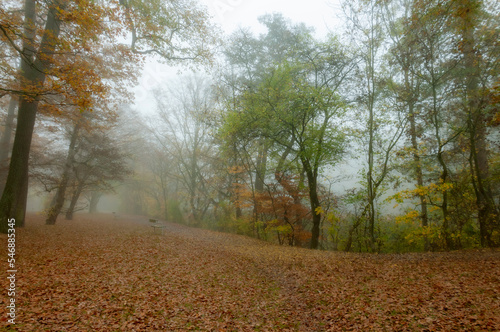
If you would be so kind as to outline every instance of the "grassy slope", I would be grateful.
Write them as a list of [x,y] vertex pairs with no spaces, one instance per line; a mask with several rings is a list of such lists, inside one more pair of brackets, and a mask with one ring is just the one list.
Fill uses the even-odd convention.
[[[91,220],[82,215],[74,221],[60,221],[56,226],[44,226],[41,217],[28,216],[26,228],[17,230],[17,315],[15,331],[182,331],[187,330],[242,331],[246,330],[339,331],[349,330],[372,331],[435,331],[500,331],[500,251],[391,255],[345,254],[275,246],[254,239],[169,224],[164,235],[154,234],[143,217],[129,217],[115,221],[104,215]],[[0,321],[0,329],[8,330],[5,313],[3,309]],[[2,295],[0,306],[6,308],[8,297]],[[8,287],[6,278],[1,278],[0,285],[4,290]],[[2,235],[2,247],[6,248],[6,236]]]

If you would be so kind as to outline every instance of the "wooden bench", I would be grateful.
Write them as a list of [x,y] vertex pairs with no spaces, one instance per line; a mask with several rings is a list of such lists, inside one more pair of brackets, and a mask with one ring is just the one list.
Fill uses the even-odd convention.
[[156,229],[160,229],[161,231],[162,236],[166,225],[158,221],[160,220],[156,219],[149,219],[150,224],[151,222],[151,227],[153,227],[155,233],[156,231]]

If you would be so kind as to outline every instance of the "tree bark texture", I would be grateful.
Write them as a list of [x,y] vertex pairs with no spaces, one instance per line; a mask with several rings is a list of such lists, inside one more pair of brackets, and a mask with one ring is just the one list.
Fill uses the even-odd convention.
[[[28,182],[28,168],[29,156],[39,100],[38,95],[20,95],[17,123],[12,155],[4,191],[0,200],[0,232],[6,233],[8,229],[7,221],[11,218],[15,218],[17,227],[23,225],[25,217]],[[36,54],[34,62],[30,61],[29,52],[21,57],[21,72],[24,80],[23,87],[28,91],[28,86],[43,87],[47,71],[50,67],[54,52],[60,31],[61,21],[58,15],[58,7],[63,7],[63,3],[54,2],[50,4],[46,24],[39,48]],[[35,16],[35,0],[25,0],[25,20]]]

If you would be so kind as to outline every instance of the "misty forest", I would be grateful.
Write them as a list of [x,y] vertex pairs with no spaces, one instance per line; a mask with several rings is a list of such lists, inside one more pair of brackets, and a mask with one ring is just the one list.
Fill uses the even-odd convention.
[[[0,300],[5,311],[0,320],[7,331],[67,330],[72,331],[279,331],[495,331],[500,329],[500,5],[493,0],[342,0],[331,16],[339,27],[320,37],[313,27],[274,11],[258,17],[259,30],[243,26],[229,33],[222,30],[203,3],[192,0],[1,0],[0,11],[0,226],[3,270],[16,270],[14,292],[12,278],[0,281],[11,297]],[[213,1],[215,7],[226,9],[239,1]],[[153,83],[145,87],[142,78],[148,70]]]

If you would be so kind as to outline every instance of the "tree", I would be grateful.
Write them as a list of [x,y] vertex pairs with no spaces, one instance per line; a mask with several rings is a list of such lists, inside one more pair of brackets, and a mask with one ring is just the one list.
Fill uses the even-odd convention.
[[[180,85],[168,93],[157,91],[157,108],[162,127],[153,128],[156,138],[171,161],[171,164],[160,167],[164,170],[165,166],[172,171],[163,174],[169,175],[181,183],[187,197],[191,219],[194,224],[199,224],[211,203],[210,196],[206,187],[209,175],[206,170],[209,166],[208,161],[213,152],[209,139],[209,127],[205,124],[203,119],[210,113],[213,106],[213,95],[208,81],[201,77],[193,76],[186,79],[185,83]],[[162,176],[158,177],[162,181],[163,199],[166,203],[166,179]]]
[[[487,1],[430,1],[386,2],[385,12],[390,18],[388,25],[394,44],[391,52],[405,76],[394,82],[399,98],[404,100],[415,116],[407,117],[410,124],[411,148],[416,168],[417,187],[413,190],[402,190],[402,198],[419,197],[422,209],[421,217],[423,229],[417,231],[425,238],[425,248],[433,247],[462,248],[462,239],[468,236],[463,230],[465,225],[470,233],[475,231],[476,215],[470,213],[475,208],[477,212],[478,235],[481,245],[495,245],[491,237],[498,224],[494,195],[491,189],[492,178],[489,173],[490,162],[488,155],[494,156],[493,149],[488,150],[487,118],[492,118],[491,96],[498,72],[497,40],[491,37],[498,28],[498,20],[492,19],[491,8],[487,9]],[[428,235],[437,235],[435,239],[443,238],[445,242],[436,241],[429,243]],[[436,207],[424,214],[424,208],[428,205]],[[408,82],[416,82],[418,90],[411,87]],[[475,195],[475,204],[470,200]],[[394,5],[403,3],[404,7]],[[427,223],[422,219],[426,215]],[[394,19],[398,14],[401,19]],[[441,215],[432,212],[437,210]]]
[[[458,46],[462,59],[462,74],[460,79],[465,98],[463,105],[467,121],[467,129],[470,147],[470,155],[469,159],[473,185],[478,213],[478,220],[480,232],[480,242],[482,246],[500,246],[500,241],[496,243],[492,238],[492,233],[500,228],[500,210],[496,207],[491,187],[491,178],[488,159],[487,126],[486,114],[487,108],[486,90],[494,84],[498,73],[499,55],[490,52],[492,48],[498,50],[498,42],[488,38],[488,34],[498,30],[498,19],[495,26],[488,26],[488,14],[483,7],[484,1],[468,0],[459,2],[453,14],[456,21],[457,33],[461,39]],[[482,15],[484,22],[479,22]],[[485,41],[481,44],[476,40]]]
[[104,131],[94,130],[89,132],[84,132],[79,138],[77,153],[72,157],[72,170],[73,190],[70,202],[66,212],[66,220],[71,220],[81,194],[85,191],[95,191],[102,192],[114,190],[114,183],[118,183],[131,173],[124,153],[117,148],[117,145],[109,135],[110,131]]
[[56,192],[52,203],[47,213],[46,225],[54,225],[67,199],[68,190],[72,188],[72,197],[66,215],[66,219],[72,219],[72,215],[81,194],[86,191],[104,192],[113,190],[111,183],[123,180],[124,176],[130,173],[122,146],[114,139],[109,136],[118,130],[116,116],[112,113],[102,111],[91,113],[83,113],[77,112],[73,114],[74,118],[69,121],[68,129],[69,145],[62,168],[62,172],[56,186]]
[[3,192],[7,175],[9,160],[11,149],[11,142],[14,124],[15,112],[17,105],[17,101],[15,98],[11,98],[9,104],[4,126],[4,131],[2,132],[2,136],[0,140],[0,192]]
[[[285,179],[289,176],[294,179],[299,179],[301,174],[308,179],[313,208],[310,216],[314,219],[312,246],[318,247],[319,243],[321,215],[316,211],[320,204],[316,188],[319,174],[318,170],[329,162],[322,155],[325,151],[318,152],[315,156],[307,155],[314,150],[314,144],[322,145],[322,139],[333,133],[329,128],[339,114],[334,115],[335,111],[343,109],[338,94],[344,87],[345,78],[352,67],[352,63],[338,41],[334,37],[323,43],[315,41],[312,36],[312,29],[302,24],[290,24],[280,14],[262,16],[259,21],[266,26],[268,32],[256,38],[244,29],[233,36],[225,53],[231,71],[223,77],[226,84],[226,103],[224,107],[229,110],[220,133],[226,152],[231,154],[238,164],[233,166],[244,168],[248,174],[253,205],[253,222],[258,223],[258,211],[262,211],[258,197],[267,197],[272,181],[283,182],[279,187],[293,197],[297,191]],[[293,116],[304,116],[303,123],[293,122]],[[307,129],[307,133],[295,134],[295,130],[300,132],[300,128]],[[275,125],[275,133],[284,130],[279,137],[272,134]],[[297,98],[296,107],[292,106],[294,98]],[[301,167],[294,168],[297,161]],[[302,160],[308,170],[303,169]],[[274,178],[269,178],[268,174],[274,174]],[[298,139],[301,147],[296,147]],[[274,166],[274,172],[268,171]],[[306,106],[309,97],[310,105]],[[310,140],[305,138],[310,134]],[[303,93],[298,92],[303,88]]]
[[[222,106],[232,109],[237,109],[237,97],[246,91],[254,91],[267,75],[266,70],[270,64],[296,60],[304,56],[312,41],[311,37],[312,29],[302,24],[293,24],[280,14],[276,13],[260,16],[258,21],[267,28],[267,32],[256,37],[248,30],[242,29],[233,34],[224,50],[225,60],[224,68],[230,68],[230,71],[220,73],[219,79],[223,82],[220,87],[221,97],[226,105]],[[264,181],[268,172],[268,156],[273,143],[264,137],[261,137],[250,145],[246,144],[239,145],[239,151],[234,151],[243,162],[233,166],[244,167],[250,178],[254,209],[254,222],[257,222],[257,212],[260,202],[255,199],[258,194],[264,192],[265,186]]]
[[[199,61],[209,58],[210,52],[206,47],[214,41],[212,27],[207,23],[208,17],[190,1],[174,2],[152,2],[120,1],[120,5],[113,2],[83,2],[71,3],[65,0],[48,1],[46,9],[45,25],[41,35],[37,37],[37,14],[34,0],[26,0],[24,7],[25,32],[22,39],[23,47],[18,46],[19,34],[16,30],[20,23],[1,25],[2,41],[7,40],[11,48],[17,51],[21,59],[21,66],[19,83],[13,87],[2,87],[2,90],[15,91],[20,94],[17,126],[10,166],[5,188],[0,203],[0,231],[7,232],[7,219],[15,218],[18,225],[22,225],[24,220],[27,186],[28,159],[32,135],[38,107],[44,96],[62,93],[81,109],[87,110],[94,100],[104,96],[110,87],[92,70],[97,63],[107,69],[106,64],[120,58],[117,53],[135,64],[139,59],[131,54],[145,54],[156,53],[168,61],[178,61],[184,59]],[[132,32],[131,49],[127,50],[117,41],[122,32],[128,30]],[[173,11],[177,15],[166,15]]]
[[343,4],[350,28],[348,33],[353,37],[352,46],[356,51],[358,62],[356,86],[359,94],[350,96],[359,106],[358,118],[362,119],[358,129],[360,141],[360,148],[365,159],[364,179],[361,181],[366,203],[360,215],[354,222],[351,228],[345,250],[349,252],[354,231],[366,220],[366,226],[367,248],[371,251],[376,251],[376,245],[382,245],[376,236],[377,208],[377,202],[391,170],[391,156],[404,130],[405,122],[397,112],[391,113],[384,104],[387,100],[387,84],[388,80],[383,71],[384,65],[383,51],[386,46],[386,34],[382,22],[382,15],[377,1],[346,2]]
[[[21,62],[19,85],[16,89],[20,92],[18,118],[12,156],[5,188],[0,202],[1,218],[1,230],[6,231],[5,221],[10,217],[14,217],[18,225],[23,225],[28,184],[28,161],[32,135],[38,106],[43,96],[48,93],[46,82],[47,76],[51,87],[59,86],[53,78],[58,78],[69,82],[65,76],[65,72],[57,72],[62,68],[53,65],[60,54],[57,50],[63,50],[72,43],[61,43],[64,38],[60,38],[61,28],[64,24],[77,23],[71,18],[71,14],[78,10],[78,6],[69,6],[67,1],[55,1],[48,4],[45,26],[38,45],[36,37],[36,12],[35,1],[26,1],[24,6],[25,14],[25,30],[22,50],[17,47],[12,37],[16,35],[11,31],[2,30],[4,37],[12,41],[10,46],[19,51]],[[87,88],[88,80],[83,79],[78,83],[81,91]],[[97,32],[102,30],[90,16],[89,24],[93,24]],[[79,96],[79,105],[87,103],[88,99],[83,96]],[[89,74],[82,69],[83,74]],[[90,90],[98,93],[100,90]],[[75,88],[75,84],[70,84]]]
[[[416,187],[421,188],[425,185],[423,168],[422,153],[420,146],[422,134],[424,124],[419,109],[421,83],[421,79],[416,73],[416,68],[417,64],[415,51],[418,45],[412,41],[409,25],[413,16],[412,11],[411,0],[403,0],[399,1],[389,1],[384,4],[384,22],[392,43],[389,53],[393,62],[392,64],[400,74],[393,76],[389,85],[390,88],[396,96],[397,101],[405,110],[407,120],[409,127],[406,133],[410,140],[412,162],[409,163],[412,178],[416,181]],[[420,206],[420,218],[422,227],[427,228],[429,224],[428,205],[427,198],[423,195],[418,195]],[[424,249],[429,251],[429,242],[426,236],[425,240]],[[406,168],[401,164],[402,171]]]
[[65,161],[61,178],[60,182],[57,187],[53,202],[48,211],[46,221],[46,225],[52,225],[56,223],[56,220],[64,204],[66,196],[66,192],[71,176],[72,176],[71,171],[73,164],[75,160],[75,156],[77,151],[77,143],[80,137],[80,131],[82,126],[84,125],[85,119],[83,115],[79,115],[76,120],[72,128],[70,136],[70,141],[67,156]]
[[318,249],[320,233],[321,211],[320,199],[318,195],[318,178],[320,168],[328,164],[334,164],[342,155],[344,139],[338,120],[344,110],[344,106],[335,92],[328,83],[334,81],[309,81],[309,77],[320,77],[312,75],[308,65],[293,65],[285,62],[269,69],[269,75],[258,87],[257,91],[248,91],[241,99],[242,111],[235,112],[233,116],[227,118],[225,135],[230,136],[240,135],[245,140],[263,137],[271,140],[283,151],[282,160],[287,159],[289,155],[292,160],[299,160],[307,178],[308,191],[310,204],[310,213],[313,218],[311,248]]

